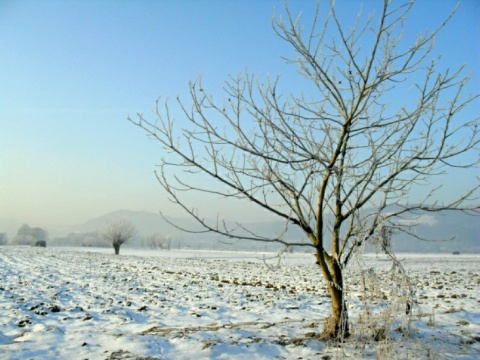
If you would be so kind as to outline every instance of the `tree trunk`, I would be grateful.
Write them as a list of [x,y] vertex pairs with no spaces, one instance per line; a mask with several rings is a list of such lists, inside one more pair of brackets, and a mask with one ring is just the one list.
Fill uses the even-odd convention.
[[113,244],[113,246],[115,251],[115,255],[119,255],[120,245],[118,244]]
[[[324,329],[322,333],[322,339],[327,340],[336,339],[341,340],[350,336],[348,320],[348,312],[344,296],[343,276],[342,269],[336,260],[335,260],[331,267],[328,267],[324,261],[319,261],[319,265],[321,269],[327,284],[327,287],[331,296],[331,315],[325,320]],[[317,260],[321,256],[318,252],[317,254]],[[322,268],[322,263],[323,265],[326,268]]]
[[343,289],[337,289],[334,284],[328,286],[331,297],[331,315],[326,319],[322,336],[326,340],[335,339],[339,339],[347,338],[350,336],[348,320],[348,313],[345,301],[343,295]]

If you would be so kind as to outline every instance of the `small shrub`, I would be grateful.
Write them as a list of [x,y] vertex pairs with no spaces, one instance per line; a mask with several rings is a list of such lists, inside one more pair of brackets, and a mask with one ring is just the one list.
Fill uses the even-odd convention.
[[46,247],[46,241],[42,240],[39,240],[35,242],[35,246],[40,247]]

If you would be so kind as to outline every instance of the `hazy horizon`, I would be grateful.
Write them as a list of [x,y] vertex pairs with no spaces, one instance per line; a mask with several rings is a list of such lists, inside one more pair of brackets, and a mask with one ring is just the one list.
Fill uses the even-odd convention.
[[[290,47],[275,35],[270,25],[274,7],[279,14],[284,13],[282,0],[274,0],[259,2],[115,2],[23,1],[0,2],[0,75],[3,92],[0,101],[0,219],[48,228],[78,224],[119,209],[155,212],[161,211],[170,216],[183,216],[182,212],[168,201],[152,172],[163,154],[161,148],[125,119],[138,113],[149,114],[159,96],[174,98],[179,95],[186,100],[188,93],[188,82],[202,75],[206,91],[218,99],[223,99],[222,86],[229,74],[236,75],[247,67],[252,73],[275,76],[280,73],[285,81],[296,78],[295,67],[286,65],[280,56],[292,54]],[[480,93],[480,57],[479,26],[480,1],[462,1],[456,14],[439,35],[433,55],[441,55],[442,68],[450,67],[455,69],[464,64],[472,74],[467,93]],[[407,21],[407,36],[436,28],[455,7],[457,1],[426,1],[416,3]],[[226,217],[246,221],[271,219],[270,215],[245,203],[231,202],[216,198],[192,198],[193,204],[202,205],[206,216],[214,218],[219,212]],[[445,199],[452,193],[459,193],[475,180],[475,169],[457,174],[452,173],[444,179]],[[344,18],[354,18],[359,8],[350,2],[337,1],[337,7]],[[293,15],[303,11],[306,20],[315,2],[292,2],[290,4]],[[370,2],[363,7],[366,13],[373,9]]]

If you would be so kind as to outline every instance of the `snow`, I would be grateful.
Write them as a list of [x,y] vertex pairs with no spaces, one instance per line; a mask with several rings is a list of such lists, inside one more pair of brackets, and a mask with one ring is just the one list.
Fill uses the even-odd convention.
[[[353,264],[348,277],[348,304],[353,336],[342,344],[319,341],[318,335],[330,310],[329,296],[312,255],[299,253],[289,254],[280,262],[270,254],[189,250],[167,251],[149,251],[122,247],[120,256],[113,255],[113,249],[79,248],[42,248],[3,246],[0,250],[0,359],[7,359],[239,359],[398,358],[450,358],[475,359],[480,357],[480,310],[479,301],[480,255],[447,255],[401,254],[402,264],[408,271],[416,291],[416,303],[410,316],[382,316],[401,298],[402,288],[389,273],[391,265],[384,256],[372,254],[362,256],[361,268]],[[365,323],[366,306],[377,327],[389,325],[386,338],[376,342],[366,335],[373,325]],[[368,300],[363,286],[380,297]]]

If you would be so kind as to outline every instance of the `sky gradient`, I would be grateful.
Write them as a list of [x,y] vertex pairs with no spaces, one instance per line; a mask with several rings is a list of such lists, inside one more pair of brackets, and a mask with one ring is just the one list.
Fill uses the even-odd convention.
[[[206,90],[219,99],[223,98],[222,85],[229,74],[235,75],[247,69],[256,74],[281,75],[295,80],[295,68],[287,65],[279,56],[292,54],[291,48],[274,34],[270,25],[275,6],[279,13],[283,13],[283,2],[274,0],[258,1],[17,1],[0,0],[0,214],[1,224],[10,221],[49,228],[81,223],[98,216],[120,209],[155,211],[161,210],[176,217],[182,213],[169,204],[153,173],[156,164],[162,155],[160,148],[126,120],[127,116],[151,112],[158,96],[174,98],[178,95],[187,99],[189,81],[202,75]],[[461,2],[458,12],[438,37],[434,55],[442,55],[442,65],[455,68],[465,63],[472,75],[468,90],[472,93],[480,93],[480,24],[480,1],[466,0]],[[438,26],[455,6],[457,1],[422,0],[414,6],[409,18],[407,36]],[[246,221],[262,219],[245,206],[231,207],[218,201],[210,216],[220,211],[228,218],[241,214]],[[353,1],[337,1],[339,12],[346,18],[357,15],[358,5]],[[314,8],[315,1],[295,1],[290,11],[295,14],[303,10],[305,19]],[[451,185],[462,188],[474,181],[473,177],[455,178],[452,174]],[[381,2],[365,1],[368,12]]]

